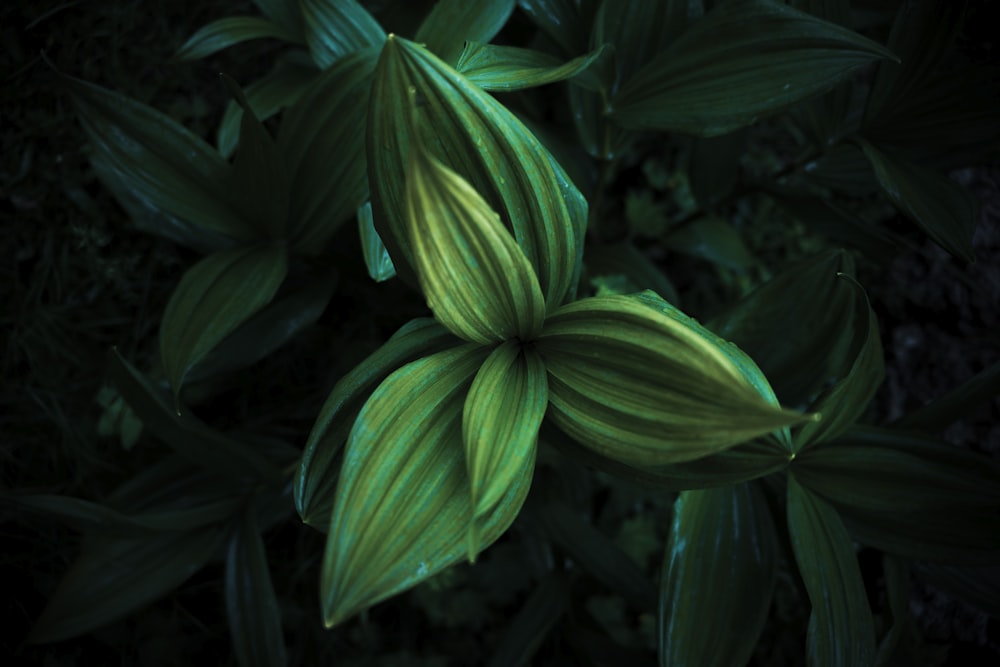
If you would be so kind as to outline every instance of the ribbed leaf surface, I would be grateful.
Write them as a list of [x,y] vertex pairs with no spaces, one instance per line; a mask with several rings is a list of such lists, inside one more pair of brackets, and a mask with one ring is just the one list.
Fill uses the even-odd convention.
[[610,56],[611,50],[603,47],[592,52],[564,62],[546,53],[517,47],[487,45],[466,41],[466,45],[455,68],[472,82],[489,91],[510,91],[539,86],[569,79],[587,88],[598,88],[600,83],[593,70],[598,63]]
[[292,42],[296,41],[296,36],[272,21],[257,17],[247,16],[234,16],[216,20],[202,27],[182,45],[173,57],[178,60],[194,60],[202,58],[229,47],[252,39],[271,38]]
[[305,40],[316,63],[321,69],[325,69],[341,58],[369,47],[378,47],[385,39],[385,34],[381,27],[362,5],[355,0],[299,0],[305,28]]
[[453,65],[457,62],[465,44],[469,42],[489,42],[507,22],[515,6],[515,0],[437,0],[433,8],[420,26],[414,38],[415,42],[422,44],[448,64]]

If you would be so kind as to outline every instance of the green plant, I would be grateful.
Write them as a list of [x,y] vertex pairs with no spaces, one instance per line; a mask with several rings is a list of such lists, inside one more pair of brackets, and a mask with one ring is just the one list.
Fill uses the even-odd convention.
[[[373,14],[354,0],[257,3],[268,18],[225,19],[198,32],[177,55],[196,58],[253,37],[279,38],[293,45],[270,75],[245,89],[223,76],[233,101],[214,148],[161,113],[96,85],[63,76],[92,147],[91,165],[138,226],[206,254],[183,274],[163,313],[157,357],[141,370],[113,350],[108,367],[117,395],[104,394],[109,419],[133,442],[137,423],[171,450],[98,502],[57,495],[17,494],[18,506],[61,516],[86,534],[85,547],[33,630],[33,642],[81,635],[166,593],[221,553],[228,625],[240,664],[280,664],[289,660],[263,536],[297,510],[301,522],[326,533],[319,585],[323,620],[332,627],[424,581],[450,594],[459,584],[440,579],[462,560],[475,561],[520,518],[526,541],[550,556],[508,635],[491,648],[493,664],[525,662],[561,616],[601,629],[577,648],[592,662],[657,643],[661,664],[748,664],[754,657],[783,573],[810,619],[796,628],[812,664],[890,664],[906,640],[906,576],[929,561],[958,594],[968,593],[969,568],[997,564],[1000,468],[993,459],[942,444],[933,434],[997,390],[997,366],[897,423],[874,425],[864,420],[885,373],[879,327],[861,279],[913,245],[912,234],[874,223],[894,207],[951,254],[971,260],[976,202],[942,170],[993,158],[1000,143],[994,68],[954,60],[951,46],[961,16],[929,3],[904,5],[893,20],[886,45],[851,30],[848,2],[601,2],[440,0],[408,38],[385,32]],[[281,352],[322,318],[335,294],[359,283],[357,254],[377,281],[399,278],[386,309],[418,314],[335,382],[300,452],[286,437],[214,418],[211,401],[232,388],[229,378]],[[641,565],[663,537],[648,525],[616,544],[581,519],[575,487],[595,483],[584,465],[649,490],[649,514],[670,517],[658,597]],[[854,541],[884,552],[886,606],[873,616]],[[690,289],[677,289],[654,259],[668,250],[695,273]],[[587,596],[588,621],[569,609],[592,578],[622,599]],[[634,628],[624,607],[648,613],[659,604],[655,633]],[[778,230],[787,257],[767,257],[764,230]],[[708,319],[705,327],[679,310],[680,296]],[[423,587],[428,615],[452,617]],[[647,187],[634,189],[629,170],[642,172]],[[570,565],[550,558],[554,548],[571,557]],[[744,628],[721,642],[718,628]]]

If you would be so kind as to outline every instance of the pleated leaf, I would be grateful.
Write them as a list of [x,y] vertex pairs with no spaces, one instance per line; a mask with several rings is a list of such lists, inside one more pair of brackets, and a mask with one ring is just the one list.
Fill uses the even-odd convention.
[[629,129],[673,131],[704,136],[720,135],[752,123],[759,118],[782,110],[806,98],[830,90],[854,70],[880,58],[893,57],[885,48],[847,29],[792,9],[784,4],[762,0],[739,0],[721,5],[690,27],[668,48],[628,79],[612,102],[611,119]]
[[321,69],[325,69],[341,58],[366,48],[380,46],[386,37],[381,27],[362,5],[355,0],[299,0],[305,27],[305,39],[314,60]]
[[838,514],[828,503],[800,484],[794,474],[788,477],[788,525],[796,561],[812,606],[807,649],[810,664],[819,667],[870,667],[875,662],[875,642],[873,621],[852,540]]
[[953,255],[968,262],[975,261],[972,240],[978,215],[978,202],[970,192],[943,174],[896,156],[867,142],[863,142],[862,147],[873,168],[884,193],[896,207],[912,220],[936,242]]
[[526,341],[533,339],[540,328],[545,315],[545,303],[534,272],[526,257],[486,201],[460,176],[429,155],[418,143],[411,151],[407,180],[408,231],[413,244],[415,265],[420,285],[436,318],[459,338],[483,344],[499,342],[516,337]]
[[537,344],[549,371],[550,415],[557,425],[582,444],[604,455],[642,468],[700,458],[802,420],[804,416],[784,411],[775,405],[733,359],[736,351],[728,350],[692,320],[676,318],[633,297],[615,296],[586,298],[558,309],[547,321]]
[[271,38],[291,42],[296,42],[296,36],[278,24],[266,19],[250,16],[234,16],[216,20],[202,27],[181,46],[173,57],[179,61],[200,59],[234,45],[254,39]]
[[509,229],[537,275],[547,305],[550,309],[573,295],[580,268],[588,205],[560,166],[519,120],[489,95],[419,45],[394,36],[387,41],[376,68],[368,119],[367,156],[375,224],[402,279],[414,281],[414,251],[407,230],[405,173],[415,128],[430,153],[468,182]]
[[395,277],[396,272],[390,256],[375,227],[370,202],[367,202],[358,209],[357,216],[362,249],[362,255],[370,277],[378,283]]
[[260,238],[262,233],[231,203],[228,194],[232,186],[232,174],[229,166],[213,148],[164,114],[119,94],[70,77],[64,77],[72,94],[80,119],[89,138],[95,155],[129,193],[130,197],[142,201],[150,208],[234,239],[245,240]]
[[606,44],[612,45],[614,52],[612,73],[607,90],[613,95],[620,85],[673,43],[685,28],[688,0],[648,0],[644,2],[619,2],[608,0],[601,3],[595,15],[590,39],[591,49]]
[[[462,444],[461,407],[475,374],[488,352],[479,346],[469,344],[410,363],[385,380],[366,403],[351,432],[336,498],[321,575],[321,599],[327,626],[331,626],[378,602],[407,589],[461,560],[466,554],[467,527],[472,519],[472,506]],[[510,525],[521,507],[530,484],[531,469],[526,465],[522,475],[480,525],[481,544],[484,548],[497,539]]]
[[[462,428],[468,474],[471,485],[471,495],[475,518],[485,515],[517,480],[516,476],[521,474],[527,460],[534,461],[540,425],[548,403],[547,379],[543,362],[534,350],[512,340],[494,349],[476,374],[463,408]],[[473,555],[479,551],[474,539],[470,544],[474,547]]]
[[469,42],[488,43],[506,23],[514,9],[516,0],[437,0],[432,10],[421,24],[414,38],[415,42],[422,44],[448,64],[455,65],[463,51],[463,45]]
[[[768,617],[776,578],[775,530],[766,501],[758,487],[748,484],[681,493],[674,507],[673,521],[664,561],[660,588],[659,635],[659,662],[661,666],[742,667],[748,663]],[[720,642],[719,628],[741,628]]]
[[281,625],[281,609],[271,579],[269,567],[255,508],[249,503],[241,516],[229,541],[225,566],[225,592],[227,619],[238,663],[243,667],[279,667],[288,663]]
[[209,255],[186,271],[166,307],[160,329],[160,351],[165,373],[175,395],[179,394],[184,379],[189,370],[210,352],[218,343],[271,301],[285,277],[288,266],[287,250],[281,245],[256,245],[241,247]]
[[801,482],[833,504],[860,541],[906,558],[970,565],[1000,563],[1000,533],[995,529],[1000,523],[1000,465],[974,452],[948,445],[927,437],[889,430],[867,427],[849,431],[836,441],[806,450],[795,460],[795,473]]
[[611,54],[611,49],[605,46],[586,54],[565,62],[546,53],[524,48],[483,44],[469,41],[466,45],[456,66],[457,70],[470,81],[489,91],[511,91],[540,86],[565,80],[570,80],[588,89],[597,89],[600,83],[594,71],[601,60],[607,59]]
[[323,405],[308,438],[294,482],[294,496],[296,508],[304,523],[326,531],[333,503],[338,477],[338,458],[359,412],[372,393],[390,374],[413,361],[454,346],[459,342],[438,322],[428,318],[412,320],[402,327],[381,347],[338,381]]

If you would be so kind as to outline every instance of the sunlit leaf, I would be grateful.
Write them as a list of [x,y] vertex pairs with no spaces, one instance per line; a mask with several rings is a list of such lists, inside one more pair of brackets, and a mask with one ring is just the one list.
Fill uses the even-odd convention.
[[281,245],[253,245],[215,253],[205,258],[186,271],[167,305],[160,327],[160,353],[166,375],[175,395],[179,394],[184,379],[189,370],[223,339],[271,301],[285,277],[288,263],[287,250]]
[[[664,560],[660,591],[659,628],[659,657],[661,666],[692,665],[741,667],[748,663],[768,617],[776,577],[775,530],[766,501],[757,487],[747,484],[681,493],[673,508],[673,522]],[[739,626],[740,632],[724,641],[719,641],[718,628]]]
[[475,42],[467,42],[455,68],[470,81],[489,91],[510,91],[539,86],[569,79],[588,89],[595,89],[600,85],[593,71],[596,63],[610,56],[610,48],[603,47],[563,63],[558,58],[542,52],[517,47],[486,45]]
[[463,45],[469,42],[488,43],[507,22],[515,6],[515,0],[437,0],[433,8],[417,30],[414,41],[423,45],[447,63],[454,66],[463,50]]
[[321,69],[325,69],[341,58],[366,48],[380,46],[386,37],[380,25],[357,0],[299,0],[305,27],[305,40],[316,63]]
[[271,38],[291,42],[296,42],[296,36],[288,32],[281,26],[271,21],[257,17],[247,16],[236,16],[219,19],[202,27],[183,44],[174,55],[175,60],[194,60],[202,58],[229,47],[252,39]]
[[796,560],[812,606],[807,650],[810,664],[820,667],[860,667],[873,665],[875,658],[874,625],[858,562],[850,536],[836,511],[825,501],[800,484],[794,474],[788,477],[788,525]]
[[516,337],[529,342],[537,335],[545,315],[545,305],[536,276],[526,257],[490,206],[463,178],[429,155],[420,144],[411,149],[406,188],[409,237],[413,245],[415,265],[421,287],[437,319],[456,335],[463,339],[484,344],[503,341]]
[[396,272],[390,256],[375,227],[370,202],[367,202],[358,209],[357,216],[362,249],[362,255],[370,277],[378,283],[395,277]]
[[885,48],[853,32],[778,3],[761,0],[739,0],[721,5],[687,29],[681,37],[626,81],[612,102],[611,119],[630,129],[674,131],[705,136],[715,136],[750,124],[762,116],[780,111],[802,100],[830,89],[854,70],[876,59],[892,57]]

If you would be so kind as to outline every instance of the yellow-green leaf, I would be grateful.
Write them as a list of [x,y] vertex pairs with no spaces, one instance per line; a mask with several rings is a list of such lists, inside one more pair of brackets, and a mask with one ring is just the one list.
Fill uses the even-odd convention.
[[534,272],[527,259],[486,201],[460,176],[429,155],[418,142],[411,150],[407,179],[408,226],[413,245],[415,266],[422,289],[437,319],[456,335],[468,341],[485,344],[498,342],[517,337],[525,341],[533,339],[540,328],[545,314],[545,303]]

